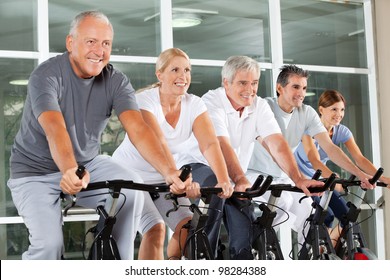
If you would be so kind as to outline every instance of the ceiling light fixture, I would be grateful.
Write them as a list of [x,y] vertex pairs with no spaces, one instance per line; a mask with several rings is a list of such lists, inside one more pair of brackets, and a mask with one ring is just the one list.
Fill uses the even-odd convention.
[[175,28],[183,28],[196,26],[202,23],[202,19],[199,15],[187,13],[185,14],[179,14],[174,13],[172,16],[172,27]]
[[12,85],[24,86],[28,84],[28,80],[24,79],[20,79],[18,80],[12,80],[8,83]]

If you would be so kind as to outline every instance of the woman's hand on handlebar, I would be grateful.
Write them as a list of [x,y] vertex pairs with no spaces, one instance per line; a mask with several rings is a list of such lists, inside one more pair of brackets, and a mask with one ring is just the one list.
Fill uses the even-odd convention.
[[60,183],[60,186],[63,192],[63,193],[68,194],[73,194],[71,195],[78,193],[82,188],[86,188],[88,184],[90,181],[90,176],[89,172],[85,169],[83,173],[80,177],[76,174],[78,167],[74,167],[67,170],[65,172],[62,176]]
[[196,198],[201,196],[200,187],[199,183],[195,182],[193,182],[189,185],[188,185],[185,191],[187,199],[188,198]]
[[220,183],[219,183],[214,187],[218,188],[222,188],[222,192],[217,195],[221,198],[228,198],[233,194],[234,190],[230,182],[222,182]]
[[187,178],[183,181],[179,178],[182,172],[181,170],[172,170],[172,172],[168,172],[170,173],[165,177],[166,183],[170,185],[170,191],[175,194],[181,194],[186,192],[187,187],[191,185],[192,183],[192,176],[190,173]]
[[321,193],[312,193],[307,189],[310,188],[317,188],[322,187],[324,186],[324,182],[319,181],[310,179],[305,179],[303,178],[296,182],[294,182],[296,186],[297,187],[302,190],[305,195],[308,196],[320,196],[323,194]]
[[380,179],[380,181],[386,184],[388,186],[386,187],[390,189],[390,178],[388,177],[382,176]]
[[386,187],[390,189],[390,178],[385,176],[381,176],[378,181],[384,184],[386,184]]
[[369,178],[373,177],[372,176],[365,174],[367,173],[361,172],[360,176],[358,176],[359,180],[360,180],[361,184],[360,186],[364,189],[373,189],[375,188],[375,184],[376,183],[372,184],[369,182]]

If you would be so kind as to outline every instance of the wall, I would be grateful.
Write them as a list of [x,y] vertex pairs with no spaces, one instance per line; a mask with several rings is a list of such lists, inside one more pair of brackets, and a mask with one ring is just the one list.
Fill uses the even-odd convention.
[[[390,145],[388,144],[390,136],[390,112],[389,108],[390,104],[390,54],[389,50],[390,42],[390,38],[388,28],[390,25],[390,17],[387,15],[390,10],[390,1],[386,0],[374,0],[375,25],[377,38],[376,44],[377,58],[378,58],[377,65],[378,93],[378,103],[381,122],[380,127],[382,166],[384,168],[386,176],[390,176]],[[390,259],[390,190],[384,190],[385,202],[384,206],[385,208],[384,214],[385,224],[385,240],[387,240],[385,245],[386,259]]]

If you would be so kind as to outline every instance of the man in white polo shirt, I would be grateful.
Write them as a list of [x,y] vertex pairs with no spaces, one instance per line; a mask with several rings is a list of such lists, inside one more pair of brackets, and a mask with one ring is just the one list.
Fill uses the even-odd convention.
[[[301,174],[288,144],[285,140],[270,108],[266,101],[257,96],[260,74],[260,68],[258,62],[249,57],[243,56],[234,56],[227,59],[222,70],[222,87],[210,91],[202,96],[214,125],[228,169],[230,178],[235,186],[235,191],[243,191],[247,188],[251,187],[251,183],[247,178],[245,174],[253,152],[254,144],[256,139],[265,146],[282,169],[305,194],[311,195],[307,188],[322,186],[322,182],[305,179]],[[251,250],[252,236],[251,227],[247,221],[253,218],[253,208],[247,207],[240,212],[232,211],[234,206],[228,201],[224,207],[221,199],[220,209],[225,211],[224,222],[229,234],[229,250],[231,259],[252,259]],[[195,163],[207,164],[195,143],[189,143],[188,151],[181,164]],[[221,221],[221,216],[213,218],[208,224],[212,224],[213,230],[209,230],[208,235],[214,250]],[[204,173],[200,175],[193,171],[193,180],[204,186],[202,179],[207,177]]]

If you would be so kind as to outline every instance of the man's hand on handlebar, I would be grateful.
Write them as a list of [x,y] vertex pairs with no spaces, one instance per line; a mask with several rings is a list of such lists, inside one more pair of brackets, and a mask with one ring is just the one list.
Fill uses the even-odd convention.
[[67,194],[71,194],[73,195],[79,192],[82,188],[86,188],[88,184],[90,181],[90,176],[89,172],[85,169],[83,170],[83,174],[76,175],[76,171],[78,170],[78,167],[74,167],[67,170],[65,172],[62,176],[60,183],[60,187],[61,187],[63,193]]
[[239,192],[245,192],[246,189],[251,188],[251,184],[245,176],[242,176],[239,180],[235,181],[234,191]]
[[234,190],[230,182],[226,182],[222,183],[218,183],[215,187],[220,188],[222,188],[222,192],[218,194],[219,197],[224,199],[225,198],[229,198],[232,194]]
[[324,186],[324,182],[319,181],[310,179],[306,179],[302,178],[298,181],[294,183],[297,185],[295,186],[302,190],[303,193],[307,196],[320,196],[324,193],[321,192],[319,193],[317,192],[311,193],[308,188],[319,188]]

